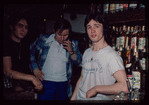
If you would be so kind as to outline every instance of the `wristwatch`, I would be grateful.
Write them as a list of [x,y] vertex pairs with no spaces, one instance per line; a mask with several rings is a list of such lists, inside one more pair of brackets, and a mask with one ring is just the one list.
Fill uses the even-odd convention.
[[72,52],[68,54],[72,55],[76,52],[74,51],[70,51],[68,52]]

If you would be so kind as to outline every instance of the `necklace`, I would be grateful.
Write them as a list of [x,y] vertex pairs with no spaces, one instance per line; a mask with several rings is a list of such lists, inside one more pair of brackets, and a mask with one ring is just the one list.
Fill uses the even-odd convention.
[[91,57],[91,61],[93,61],[93,57],[102,49],[108,46],[107,45],[107,44],[104,43],[103,48],[99,48],[99,50]]
[[103,48],[99,48],[99,50],[91,57],[91,61],[93,61],[93,57]]

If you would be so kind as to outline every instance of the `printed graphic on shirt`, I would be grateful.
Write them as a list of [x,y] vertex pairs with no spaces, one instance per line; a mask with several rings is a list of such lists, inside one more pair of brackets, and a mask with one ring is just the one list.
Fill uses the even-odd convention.
[[83,63],[83,67],[84,73],[94,73],[98,71],[98,73],[102,73],[103,71],[102,66],[98,59],[94,59],[92,62],[89,58],[88,60],[85,60],[81,63]]

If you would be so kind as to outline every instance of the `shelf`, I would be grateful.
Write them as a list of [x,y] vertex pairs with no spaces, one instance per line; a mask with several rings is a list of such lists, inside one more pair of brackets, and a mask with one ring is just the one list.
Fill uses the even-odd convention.
[[139,21],[145,20],[145,9],[138,9],[134,10],[130,10],[122,12],[111,14],[109,14],[105,15],[105,19],[108,20],[109,24],[118,23],[130,22]]

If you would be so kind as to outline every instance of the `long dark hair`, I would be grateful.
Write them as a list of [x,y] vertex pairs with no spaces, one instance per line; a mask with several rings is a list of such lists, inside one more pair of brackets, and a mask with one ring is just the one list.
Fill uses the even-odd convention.
[[87,14],[87,18],[86,16],[84,24],[85,28],[87,34],[87,28],[86,27],[87,25],[92,19],[102,24],[103,26],[103,34],[106,42],[109,44],[111,43],[109,40],[109,36],[110,36],[108,28],[109,28],[108,21],[105,20],[104,16],[97,14],[89,14],[88,16]]
[[21,13],[14,13],[16,14],[11,14],[8,19],[4,22],[4,28],[3,29],[4,33],[3,37],[5,38],[9,37],[9,36],[11,32],[10,26],[14,27],[12,28],[15,29],[15,25],[17,25],[17,24],[21,19],[25,19],[27,22],[28,24],[28,20],[29,20],[27,16],[25,14]]

